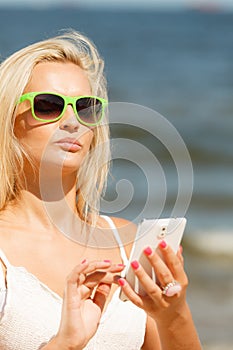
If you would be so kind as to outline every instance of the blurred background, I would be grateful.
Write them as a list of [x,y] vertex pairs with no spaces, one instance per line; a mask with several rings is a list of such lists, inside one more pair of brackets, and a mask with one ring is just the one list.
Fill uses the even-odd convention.
[[[233,189],[233,153],[233,13],[233,0],[200,1],[196,0],[73,0],[0,0],[0,59],[4,59],[16,50],[36,41],[55,35],[62,29],[73,28],[82,32],[94,41],[105,61],[110,101],[132,103],[150,108],[162,114],[178,131],[186,144],[192,160],[194,179],[193,196],[187,213],[188,223],[183,243],[186,267],[190,282],[188,297],[196,325],[205,349],[232,349],[233,281],[232,275],[233,249],[232,227]],[[143,201],[144,182],[143,177],[135,165],[125,160],[114,160],[112,170],[112,175],[106,195],[106,200],[112,200],[116,195],[116,184],[121,178],[126,178],[133,183],[134,195],[132,202],[119,212],[114,214],[133,220]],[[112,137],[117,138],[135,139],[151,149],[164,169],[168,169],[171,161],[163,147],[151,139],[151,135],[133,127],[129,128],[119,125],[112,127]],[[166,205],[164,215],[168,214],[174,200],[177,184],[177,174],[172,170],[167,179],[168,188]]]

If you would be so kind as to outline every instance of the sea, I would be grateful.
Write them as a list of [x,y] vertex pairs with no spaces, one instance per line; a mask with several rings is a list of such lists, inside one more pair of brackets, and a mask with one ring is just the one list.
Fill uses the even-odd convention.
[[148,9],[126,9],[84,8],[70,5],[68,1],[64,6],[38,9],[28,8],[0,7],[0,60],[4,59],[17,50],[31,43],[59,34],[62,30],[72,28],[81,32],[93,40],[105,62],[105,71],[108,83],[109,101],[109,114],[112,140],[113,158],[107,191],[101,202],[101,211],[114,216],[121,216],[139,223],[142,218],[184,216],[188,219],[184,239],[184,253],[190,281],[189,298],[200,337],[206,349],[230,349],[233,342],[232,324],[233,310],[233,280],[232,276],[233,250],[233,68],[233,12],[210,11],[193,9],[176,11]]

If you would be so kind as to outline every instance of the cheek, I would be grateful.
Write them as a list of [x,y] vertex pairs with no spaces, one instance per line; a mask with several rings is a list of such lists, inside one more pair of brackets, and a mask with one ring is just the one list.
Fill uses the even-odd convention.
[[54,131],[54,127],[51,123],[51,125],[36,125],[32,126],[25,122],[25,120],[16,120],[14,128],[14,131],[15,135],[19,141],[23,146],[28,153],[36,155],[35,154],[37,150],[41,152],[46,146],[49,142],[50,138]]

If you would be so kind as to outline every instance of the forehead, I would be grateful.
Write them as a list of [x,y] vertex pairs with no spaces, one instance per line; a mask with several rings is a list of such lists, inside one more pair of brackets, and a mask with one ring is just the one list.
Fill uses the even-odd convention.
[[24,92],[37,91],[52,91],[64,94],[71,95],[91,94],[91,88],[88,77],[85,71],[79,66],[73,63],[69,62],[42,62],[37,64],[34,68],[30,79]]

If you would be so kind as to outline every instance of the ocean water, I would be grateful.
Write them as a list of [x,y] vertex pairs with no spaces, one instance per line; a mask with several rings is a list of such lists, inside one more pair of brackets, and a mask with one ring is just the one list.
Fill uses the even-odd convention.
[[[189,152],[193,170],[193,182],[189,171],[186,175],[185,201],[192,190],[191,202],[185,215],[188,219],[185,250],[187,257],[187,269],[192,277],[189,297],[193,312],[201,338],[206,345],[215,345],[222,349],[233,342],[231,327],[233,300],[232,266],[233,180],[233,13],[212,13],[192,11],[169,12],[149,11],[134,11],[87,10],[67,6],[63,8],[57,8],[37,10],[27,9],[23,10],[0,8],[0,54],[2,60],[16,50],[35,41],[57,34],[60,29],[73,28],[84,33],[94,41],[105,60],[105,68],[108,80],[109,96],[114,115],[111,127],[114,144],[114,160],[103,210],[121,216],[134,220],[139,218],[149,198],[152,204],[144,214],[151,217],[156,215],[158,201],[164,201],[164,208],[161,212],[162,216],[171,215],[179,190],[178,172],[173,158],[166,146],[174,137],[168,133],[167,138],[160,140],[160,125],[151,123],[147,117],[148,109],[159,113],[177,130]],[[117,112],[125,114],[128,124],[118,122]],[[160,196],[161,192],[166,194],[165,199]],[[183,158],[179,166],[186,164]],[[132,108],[137,104],[136,113]]]
[[[233,44],[233,13],[203,13],[192,11],[175,12],[86,10],[77,8],[72,8],[68,7],[37,10],[0,9],[0,54],[2,59],[25,45],[52,35],[65,28],[73,28],[84,33],[94,41],[105,60],[108,81],[110,101],[136,104],[150,108],[163,115],[178,130],[186,145],[191,157],[193,168],[193,193],[191,202],[186,213],[188,220],[188,229],[190,233],[199,230],[209,232],[222,230],[231,234],[232,228],[233,188],[232,179],[233,171],[232,156],[233,142],[232,134],[233,126]],[[134,220],[147,200],[145,196],[147,175],[143,178],[137,170],[137,159],[133,162],[114,159],[112,171],[114,180],[110,179],[109,188],[105,199],[109,200],[118,196],[116,188],[119,181],[126,178],[133,186],[134,191],[131,202],[127,204],[127,193],[131,191],[125,186],[121,192],[122,208],[117,207],[112,213]],[[145,120],[141,124],[142,130],[135,129],[133,116],[130,121],[131,129],[124,125],[112,126],[113,137],[135,140],[151,150],[150,144],[154,145],[152,151],[166,173],[167,189],[167,200],[163,213],[169,215],[178,192],[177,175],[171,166],[172,162],[164,148],[160,147],[156,139],[151,139],[150,134],[142,132]],[[154,212],[152,207],[145,215],[153,216]],[[147,170],[147,155],[145,151],[144,161]]]

